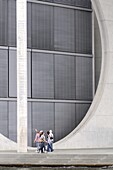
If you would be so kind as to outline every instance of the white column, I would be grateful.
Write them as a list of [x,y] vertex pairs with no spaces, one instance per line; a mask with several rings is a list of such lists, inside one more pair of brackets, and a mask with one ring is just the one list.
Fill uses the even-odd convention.
[[26,23],[27,25],[26,16],[27,8],[27,4],[26,0],[17,0],[16,4],[17,6],[17,144],[18,146],[17,151],[20,152],[27,152],[27,28]]

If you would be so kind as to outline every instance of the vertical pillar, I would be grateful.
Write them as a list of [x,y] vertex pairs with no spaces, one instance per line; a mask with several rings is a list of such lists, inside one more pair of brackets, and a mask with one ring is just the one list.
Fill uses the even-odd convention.
[[27,22],[26,20],[27,4],[26,0],[18,0],[16,1],[17,9],[17,144],[18,146],[17,151],[20,152],[27,152],[27,25],[26,27]]

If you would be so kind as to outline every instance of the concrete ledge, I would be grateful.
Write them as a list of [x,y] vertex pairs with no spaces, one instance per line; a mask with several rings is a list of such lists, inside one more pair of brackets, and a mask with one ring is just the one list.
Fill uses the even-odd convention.
[[93,149],[71,150],[55,150],[54,152],[50,153],[35,153],[34,151],[30,150],[26,153],[22,154],[23,153],[11,152],[0,152],[0,165],[3,166],[43,166],[83,166],[87,166],[94,167],[98,166],[99,167],[108,166],[112,166],[113,164],[113,149],[109,148],[109,149]]

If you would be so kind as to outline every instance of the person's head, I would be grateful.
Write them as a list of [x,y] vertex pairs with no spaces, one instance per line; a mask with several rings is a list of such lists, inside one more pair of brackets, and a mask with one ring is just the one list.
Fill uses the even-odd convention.
[[49,133],[51,132],[47,131],[47,135],[51,134]]
[[49,130],[50,133],[52,133],[52,130]]
[[42,135],[44,133],[43,130],[40,130],[40,135]]

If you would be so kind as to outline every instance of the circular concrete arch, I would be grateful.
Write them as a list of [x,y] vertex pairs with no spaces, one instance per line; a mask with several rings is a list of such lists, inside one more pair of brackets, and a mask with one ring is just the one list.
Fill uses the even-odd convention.
[[[61,149],[86,148],[98,148],[113,147],[113,94],[113,78],[112,74],[113,70],[113,11],[113,0],[92,0],[93,7],[98,21],[100,30],[102,45],[102,65],[100,78],[98,88],[95,96],[91,106],[88,112],[85,117],[76,129],[69,134],[68,136],[61,140],[56,143],[55,144],[55,148]],[[2,135],[0,133],[0,138],[3,143],[3,145],[1,145],[0,150],[16,149],[16,145],[10,140],[6,138]]]
[[76,129],[73,131],[66,137],[55,144],[55,148],[61,149],[86,148],[100,148],[113,147],[113,75],[112,77],[113,69],[113,11],[113,4],[112,0],[91,0],[93,8],[96,14],[96,15],[99,25],[100,32],[102,45],[102,64],[100,78],[98,86],[95,97],[89,110],[85,117]]

